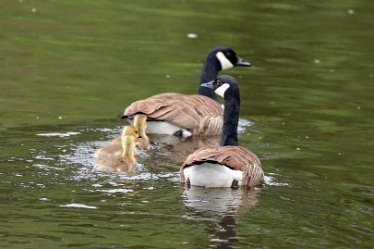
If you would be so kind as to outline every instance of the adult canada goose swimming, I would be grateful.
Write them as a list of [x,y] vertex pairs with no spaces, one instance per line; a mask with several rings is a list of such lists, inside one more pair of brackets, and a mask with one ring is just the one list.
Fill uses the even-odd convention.
[[239,118],[240,100],[239,88],[237,83],[233,77],[229,76],[220,76],[213,82],[202,84],[202,86],[215,90],[216,93],[224,99],[224,122],[220,145],[219,147],[211,148],[202,148],[189,155],[183,164],[180,171],[180,182],[188,185],[208,187],[231,187],[246,186],[250,187],[260,185],[264,182],[264,175],[259,158],[252,152],[245,148],[238,145],[237,130],[238,122]]
[[135,156],[136,152],[135,142],[138,137],[138,133],[135,127],[131,126],[125,126],[121,135],[121,144],[120,148],[118,145],[112,143],[112,144],[106,147],[101,148],[96,151],[95,156],[98,157],[98,162],[95,168],[96,171],[107,171],[111,172],[120,171],[131,172],[136,162]]
[[199,95],[186,95],[175,93],[166,93],[155,95],[144,100],[140,100],[132,103],[125,110],[122,118],[127,119],[131,122],[134,116],[139,113],[147,115],[148,120],[148,124],[146,132],[149,134],[166,134],[187,137],[193,135],[220,135],[222,130],[223,123],[222,119],[223,111],[217,99],[216,95],[212,89],[202,86],[205,83],[212,82],[217,76],[219,71],[231,68],[237,66],[250,66],[251,64],[237,56],[234,50],[227,48],[214,48],[209,53],[206,59],[202,72],[199,90]]

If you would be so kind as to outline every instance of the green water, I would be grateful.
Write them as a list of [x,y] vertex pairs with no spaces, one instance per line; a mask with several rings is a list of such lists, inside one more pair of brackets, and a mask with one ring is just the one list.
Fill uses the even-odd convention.
[[[287,1],[222,0],[212,1],[122,1],[66,0],[62,1],[22,0],[1,0],[0,8],[0,248],[350,248],[372,248],[374,231],[373,219],[374,209],[373,161],[374,73],[374,2],[369,0]],[[160,92],[171,91],[191,94],[196,92],[203,61],[208,51],[215,46],[228,46],[253,64],[252,68],[237,68],[224,72],[238,78],[242,95],[241,118],[250,122],[240,136],[240,143],[258,154],[262,161],[267,183],[263,188],[252,191],[233,190],[183,189],[178,184],[178,170],[185,147],[201,146],[206,140],[197,140],[166,146],[161,138],[153,138],[152,150],[139,156],[139,162],[145,167],[136,175],[108,175],[91,172],[95,163],[92,152],[118,134],[123,123],[115,118],[131,102]],[[187,38],[188,33],[198,34],[196,39]]]

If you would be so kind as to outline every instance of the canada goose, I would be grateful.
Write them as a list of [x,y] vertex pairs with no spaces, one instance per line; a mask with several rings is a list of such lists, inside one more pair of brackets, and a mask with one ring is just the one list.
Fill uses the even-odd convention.
[[135,127],[129,126],[125,126],[122,133],[121,138],[121,147],[115,146],[115,144],[112,144],[106,147],[98,149],[95,154],[98,158],[98,162],[95,168],[96,171],[107,171],[111,172],[116,171],[124,171],[128,172],[132,171],[133,167],[136,163],[135,157],[136,153],[135,141],[138,136],[138,133]]
[[221,134],[223,121],[222,120],[223,111],[213,90],[201,85],[205,83],[212,82],[217,76],[219,71],[231,68],[237,66],[251,66],[251,64],[237,56],[234,50],[227,48],[214,48],[209,53],[206,59],[201,76],[199,91],[199,95],[186,95],[175,93],[164,93],[152,96],[144,100],[140,100],[132,103],[125,110],[122,119],[128,119],[130,122],[137,113],[146,114],[148,120],[147,134],[165,134],[186,137],[193,135],[217,135]]
[[234,78],[230,76],[220,76],[213,82],[205,83],[202,86],[215,90],[216,93],[224,99],[224,122],[220,145],[219,147],[211,148],[202,148],[189,155],[181,167],[180,174],[180,182],[184,184],[197,186],[210,187],[231,187],[246,186],[250,187],[260,185],[264,182],[264,175],[259,158],[252,152],[245,148],[238,145],[237,130],[239,117],[240,101],[239,87]]

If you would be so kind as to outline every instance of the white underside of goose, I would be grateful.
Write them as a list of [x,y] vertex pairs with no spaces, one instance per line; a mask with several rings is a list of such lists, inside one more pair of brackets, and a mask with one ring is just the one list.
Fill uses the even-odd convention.
[[[148,121],[146,131],[145,129],[146,134],[158,134],[173,135],[177,132],[181,132],[182,137],[189,137],[193,134],[191,132],[185,129],[165,121]],[[132,124],[133,124],[133,120],[127,120]]]
[[242,171],[238,170],[234,170],[222,165],[219,165],[211,163],[204,163],[200,165],[194,165],[184,168],[184,175],[187,182],[189,180],[191,186],[198,186],[210,188],[219,187],[231,187],[235,179],[238,183],[238,187],[242,185]]

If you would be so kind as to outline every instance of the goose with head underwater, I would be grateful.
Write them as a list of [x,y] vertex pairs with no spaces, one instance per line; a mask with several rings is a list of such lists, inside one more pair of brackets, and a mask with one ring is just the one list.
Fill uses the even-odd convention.
[[202,72],[199,89],[199,95],[186,95],[175,93],[165,93],[152,96],[146,99],[134,102],[125,109],[122,119],[126,119],[132,122],[133,117],[137,114],[141,113],[146,115],[148,120],[148,124],[146,132],[149,134],[162,134],[175,135],[181,137],[187,137],[193,135],[220,135],[222,131],[223,121],[223,111],[218,101],[215,92],[211,89],[201,85],[205,83],[212,82],[217,76],[219,71],[238,66],[249,67],[250,63],[242,59],[231,48],[214,48],[209,53],[206,59]]
[[202,148],[189,155],[181,167],[180,172],[180,182],[189,186],[216,187],[237,187],[242,186],[253,187],[263,184],[264,180],[264,175],[259,158],[252,152],[245,148],[238,145],[237,129],[239,117],[240,101],[240,96],[238,84],[232,76],[220,76],[213,82],[202,84],[202,86],[212,89],[220,96],[224,99],[224,122],[220,145],[219,147],[211,148]]

